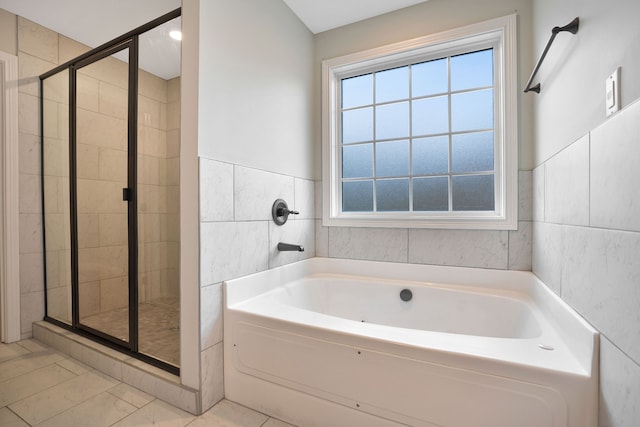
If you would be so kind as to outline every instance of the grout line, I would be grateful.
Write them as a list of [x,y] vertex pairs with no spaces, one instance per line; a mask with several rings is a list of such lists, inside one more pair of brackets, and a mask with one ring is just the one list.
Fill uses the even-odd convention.
[[18,419],[22,420],[27,426],[32,426],[27,421],[15,412],[7,405],[7,406],[3,407],[5,408],[15,415]]

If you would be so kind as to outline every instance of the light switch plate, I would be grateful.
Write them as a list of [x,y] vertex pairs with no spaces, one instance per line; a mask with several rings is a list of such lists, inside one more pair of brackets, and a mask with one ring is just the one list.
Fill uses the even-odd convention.
[[606,79],[605,88],[605,96],[606,116],[608,117],[620,109],[620,66]]

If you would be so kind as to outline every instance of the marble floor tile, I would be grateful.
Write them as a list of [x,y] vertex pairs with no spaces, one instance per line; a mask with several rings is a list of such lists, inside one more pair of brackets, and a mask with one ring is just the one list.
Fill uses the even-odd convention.
[[[11,377],[0,381],[0,427],[7,427],[102,427],[154,426],[167,427],[296,427],[228,400],[223,400],[201,416],[197,417],[151,396],[129,385],[102,374],[75,359],[62,356],[46,345],[34,340],[28,340],[17,344],[0,344],[0,372]],[[17,370],[15,375],[7,374],[12,366]]]
[[296,427],[292,425],[279,420],[274,418],[270,418],[260,427]]
[[84,401],[117,385],[118,381],[97,372],[89,372],[52,387],[49,388],[11,405],[9,408],[30,424],[34,425],[63,412]]
[[19,356],[29,353],[29,350],[20,345],[14,343],[12,344],[3,344],[0,348],[0,363],[4,361],[10,360]]
[[107,427],[124,418],[138,409],[134,406],[126,402],[107,392],[103,392],[51,418],[37,425],[39,427],[83,427],[89,425],[93,427]]
[[223,400],[212,408],[189,425],[189,427],[261,427],[267,421],[268,416],[227,400]]
[[73,373],[55,364],[29,372],[25,374],[0,383],[0,408],[29,397],[49,388],[69,380],[75,377]]
[[29,425],[8,409],[8,408],[4,407],[0,409],[0,426],[7,427],[29,427]]
[[47,366],[57,362],[63,360],[63,356],[54,351],[49,350],[45,352],[32,353],[23,357],[0,363],[0,382],[25,374],[39,368]]
[[120,421],[113,425],[113,427],[132,427],[147,426],[170,427],[182,427],[187,425],[196,418],[196,417],[157,399]]
[[154,397],[150,395],[127,384],[122,383],[108,390],[108,392],[115,396],[136,407],[141,408],[153,400],[154,400]]

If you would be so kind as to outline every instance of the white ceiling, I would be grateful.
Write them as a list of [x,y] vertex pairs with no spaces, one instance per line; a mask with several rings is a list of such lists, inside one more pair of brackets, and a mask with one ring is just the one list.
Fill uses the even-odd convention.
[[[91,47],[96,47],[181,6],[181,0],[0,0],[0,8],[28,19]],[[314,34],[423,2],[428,0],[283,0]],[[164,26],[141,37],[140,62],[141,67],[167,79],[174,77],[179,74],[179,43],[167,38],[169,28]]]
[[290,8],[305,24],[314,34],[366,19],[423,2],[428,0],[283,0]]

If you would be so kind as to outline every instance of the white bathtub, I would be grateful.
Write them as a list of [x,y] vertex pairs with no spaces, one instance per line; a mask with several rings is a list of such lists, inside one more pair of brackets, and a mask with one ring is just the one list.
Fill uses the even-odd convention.
[[[598,387],[598,333],[530,273],[521,272],[315,258],[225,282],[224,327],[225,395],[229,399],[299,426],[347,426],[564,427],[597,427]],[[406,288],[413,293],[410,301],[402,301],[399,293]]]

